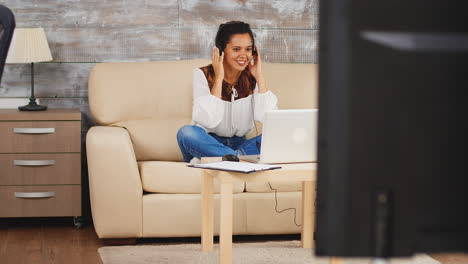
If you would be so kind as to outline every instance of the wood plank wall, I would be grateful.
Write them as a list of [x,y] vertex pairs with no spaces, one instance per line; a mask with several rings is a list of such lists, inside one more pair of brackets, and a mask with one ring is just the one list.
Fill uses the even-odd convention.
[[[39,98],[41,103],[51,107],[80,108],[83,113],[82,135],[84,140],[87,130],[94,124],[88,105],[87,79],[90,71],[95,64],[103,62],[179,60],[199,58],[209,59],[217,28],[222,23],[233,20],[240,20],[250,24],[256,36],[256,42],[263,55],[263,61],[271,62],[317,63],[318,27],[318,0],[117,0],[97,1],[93,0],[0,0],[0,4],[7,6],[15,13],[17,27],[44,27],[53,57],[53,62],[35,64],[35,95]],[[30,97],[30,66],[18,64],[6,65],[0,89],[0,97]]]

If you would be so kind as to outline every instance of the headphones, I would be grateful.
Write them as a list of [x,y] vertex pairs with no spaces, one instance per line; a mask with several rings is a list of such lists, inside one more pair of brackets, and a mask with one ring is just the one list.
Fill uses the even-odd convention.
[[252,111],[252,118],[256,132],[256,136],[255,140],[258,151],[260,151],[260,146],[261,146],[259,142],[258,141],[258,131],[255,120],[254,115],[254,93],[252,93],[252,99],[251,103]]

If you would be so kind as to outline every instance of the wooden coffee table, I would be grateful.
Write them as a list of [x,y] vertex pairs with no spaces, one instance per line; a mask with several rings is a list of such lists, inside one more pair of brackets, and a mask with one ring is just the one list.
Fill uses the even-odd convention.
[[[204,169],[202,189],[202,251],[213,251],[213,245],[214,221],[213,186],[214,178],[217,177],[220,183],[220,234],[219,245],[220,263],[225,264],[232,263],[232,242],[233,198],[233,183],[237,181],[246,182],[279,182],[302,181],[302,223],[301,240],[303,248],[313,248],[313,205],[315,198],[314,188],[316,179],[316,163],[297,163],[295,164],[281,164],[282,169],[264,171],[248,174],[233,172]],[[202,163],[220,161],[220,158],[202,158]]]

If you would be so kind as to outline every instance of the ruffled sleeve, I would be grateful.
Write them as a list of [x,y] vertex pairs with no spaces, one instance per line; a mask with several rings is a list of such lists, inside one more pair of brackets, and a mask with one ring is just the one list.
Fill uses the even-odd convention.
[[203,72],[199,69],[195,69],[193,72],[193,99],[192,120],[195,122],[208,129],[212,129],[220,124],[224,115],[224,102],[219,98],[215,96],[211,95],[207,80]]
[[257,85],[254,91],[254,118],[255,120],[263,123],[265,112],[272,110],[278,109],[277,104],[278,99],[277,98],[275,94],[269,90],[265,93],[259,93],[258,91],[258,87]]

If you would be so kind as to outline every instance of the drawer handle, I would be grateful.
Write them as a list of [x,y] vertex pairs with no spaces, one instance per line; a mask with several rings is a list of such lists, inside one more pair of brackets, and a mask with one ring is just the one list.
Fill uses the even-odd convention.
[[14,165],[17,166],[44,166],[55,165],[55,160],[14,160]]
[[55,192],[15,192],[15,197],[20,198],[46,198],[55,197]]
[[55,128],[14,128],[14,133],[21,134],[46,134],[55,133]]

